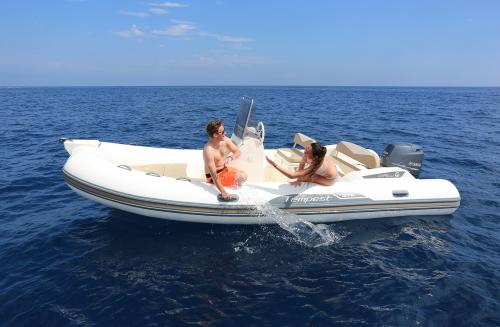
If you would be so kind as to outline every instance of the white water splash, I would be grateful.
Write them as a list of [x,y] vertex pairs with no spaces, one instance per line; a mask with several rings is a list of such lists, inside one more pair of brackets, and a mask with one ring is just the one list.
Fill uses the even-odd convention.
[[309,247],[319,247],[326,246],[337,243],[342,240],[345,236],[335,232],[332,226],[321,224],[314,224],[293,213],[274,207],[268,203],[259,203],[252,195],[252,191],[241,188],[239,193],[241,198],[256,205],[256,209],[262,217],[270,218],[278,224],[283,229],[293,235],[295,240],[300,243]]
[[244,241],[242,242],[238,242],[235,244],[234,251],[237,252],[243,251],[249,254],[253,254],[257,251],[256,250],[254,247],[250,246],[247,244],[252,237],[253,235],[249,237]]
[[257,206],[257,210],[264,216],[272,219],[283,229],[292,234],[299,243],[312,247],[316,247],[327,246],[339,242],[343,237],[335,232],[332,227],[324,224],[314,224],[301,218],[297,215],[272,206],[268,203]]

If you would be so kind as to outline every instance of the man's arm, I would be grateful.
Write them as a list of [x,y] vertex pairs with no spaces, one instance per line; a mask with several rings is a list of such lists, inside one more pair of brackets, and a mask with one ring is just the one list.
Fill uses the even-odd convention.
[[214,184],[225,199],[229,198],[229,196],[224,187],[218,179],[216,167],[213,152],[209,150],[206,148],[204,148],[203,153],[204,162],[208,169]]
[[232,152],[232,155],[233,159],[237,159],[240,155],[241,153],[238,147],[226,136],[224,140],[224,141],[230,152]]

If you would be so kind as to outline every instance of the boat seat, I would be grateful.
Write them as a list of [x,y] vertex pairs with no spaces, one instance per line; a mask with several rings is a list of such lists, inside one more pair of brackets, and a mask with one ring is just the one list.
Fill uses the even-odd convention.
[[380,167],[380,159],[378,155],[372,150],[368,149],[347,141],[342,141],[337,144],[336,148],[337,152],[341,153],[360,163],[367,168],[371,169]]
[[292,148],[279,148],[277,151],[277,155],[287,162],[292,163],[300,163],[303,154],[303,150],[296,149],[296,146],[299,145],[304,148],[306,145],[317,142],[315,140],[304,134],[300,133],[296,133],[294,139],[294,144]]
[[302,158],[303,152],[298,149],[294,148],[280,148],[276,151],[280,157],[288,162],[293,163],[300,163],[300,162]]
[[187,164],[181,163],[170,163],[168,164],[158,164],[136,165],[131,167],[132,169],[141,171],[147,173],[151,173],[156,174],[160,176],[164,176],[176,178],[184,178],[188,177],[187,172]]
[[367,169],[376,168],[380,166],[380,159],[378,155],[372,150],[367,149],[355,144],[350,142],[342,141],[336,145],[335,150],[336,151],[332,151],[331,155],[334,159],[337,165],[343,169],[346,173],[353,170],[363,170]]
[[365,165],[358,161],[340,152],[335,153],[331,155],[335,159],[335,163],[344,171],[361,170],[368,169]]

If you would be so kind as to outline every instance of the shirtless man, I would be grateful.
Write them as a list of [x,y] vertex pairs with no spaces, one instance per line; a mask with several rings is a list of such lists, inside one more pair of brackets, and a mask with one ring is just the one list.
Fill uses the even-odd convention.
[[[207,124],[206,130],[209,137],[209,140],[204,147],[203,152],[203,156],[205,167],[205,171],[208,183],[213,183],[220,192],[222,197],[226,200],[228,200],[232,197],[228,194],[223,186],[230,186],[241,185],[247,178],[246,173],[231,167],[227,167],[227,164],[240,156],[240,151],[237,147],[226,135],[223,122],[220,120],[216,119],[211,121]],[[226,156],[230,151],[232,154],[226,157]]]

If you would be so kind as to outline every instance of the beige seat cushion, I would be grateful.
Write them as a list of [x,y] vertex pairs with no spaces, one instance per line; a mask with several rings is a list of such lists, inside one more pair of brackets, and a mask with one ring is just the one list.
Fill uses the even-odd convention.
[[335,156],[338,162],[349,168],[351,170],[362,170],[367,169],[366,165],[346,155],[341,152],[337,152]]
[[315,140],[304,134],[300,133],[296,133],[294,137],[294,147],[290,148],[279,148],[276,153],[288,162],[293,163],[300,163],[301,159],[302,159],[303,151],[297,149],[296,146],[299,145],[303,147],[309,144],[316,142]]
[[277,154],[282,158],[288,162],[293,163],[300,163],[300,162],[302,158],[302,152],[299,150],[295,148],[280,148],[277,150]]
[[300,133],[296,133],[294,137],[294,143],[295,145],[299,145],[305,148],[307,144],[315,143],[316,141],[312,138],[304,134]]
[[375,152],[371,151],[353,143],[345,141],[337,143],[336,148],[337,152],[340,152],[364,165],[368,168],[376,168],[380,166],[380,158]]
[[181,163],[171,163],[167,164],[155,164],[139,165],[133,166],[130,168],[148,173],[153,173],[157,174],[161,176],[165,176],[177,178],[182,178],[187,177],[187,164]]

